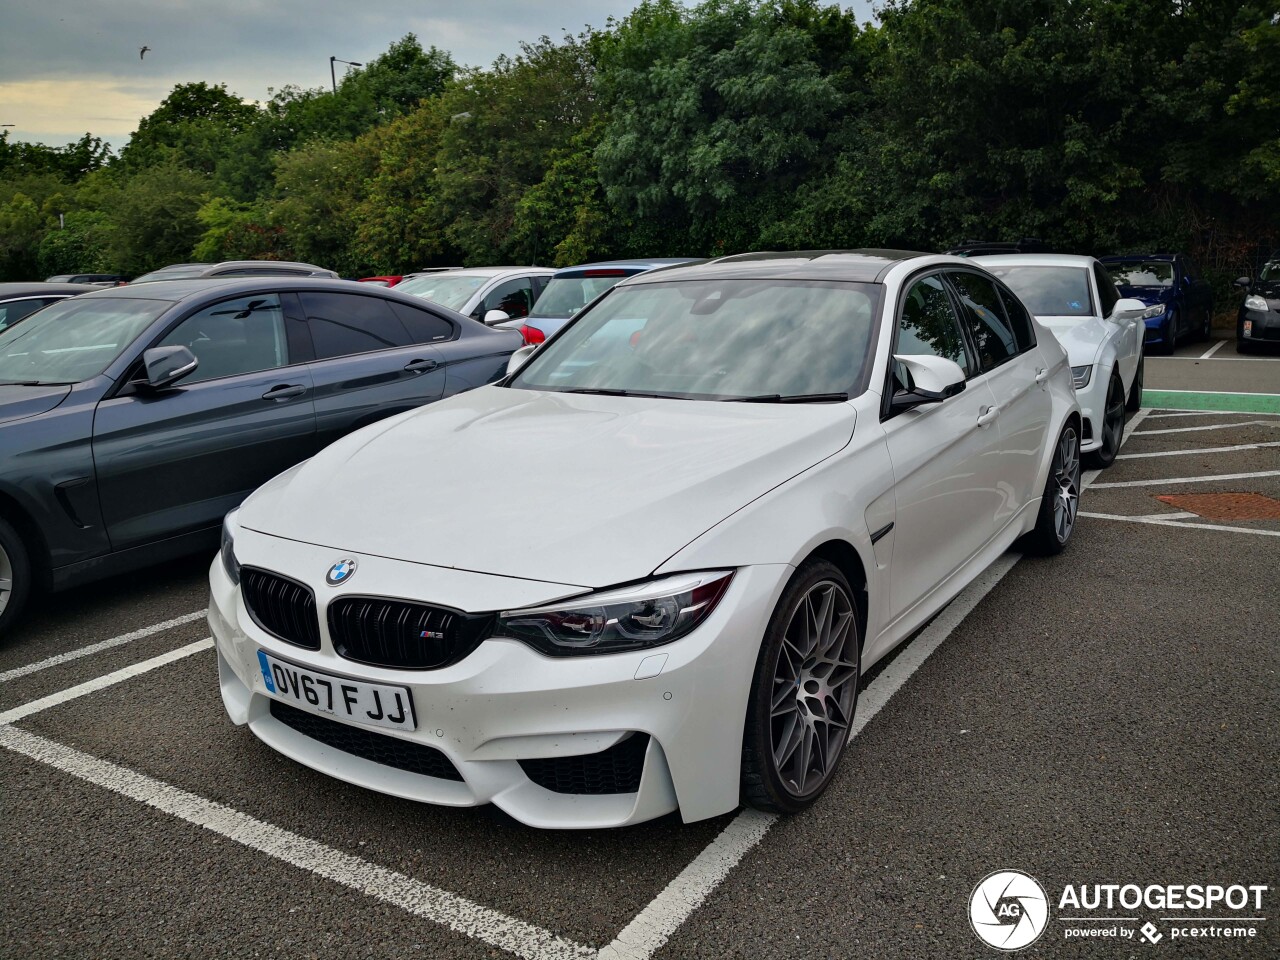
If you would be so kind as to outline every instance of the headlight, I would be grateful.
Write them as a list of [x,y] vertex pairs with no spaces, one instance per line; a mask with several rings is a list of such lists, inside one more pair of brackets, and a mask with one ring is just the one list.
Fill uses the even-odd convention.
[[223,567],[228,577],[237,587],[240,583],[240,566],[234,552],[233,519],[237,511],[231,511],[224,519],[221,536],[220,556]]
[[1268,304],[1266,299],[1260,296],[1252,295],[1246,298],[1244,304],[1247,309],[1265,312],[1269,310]]
[[499,613],[492,635],[518,639],[549,656],[570,656],[612,653],[664,645],[687,635],[709,616],[725,593],[734,573],[722,570],[678,575],[635,586],[602,592],[558,605]]
[[1146,309],[1141,316],[1143,320],[1160,317],[1165,313],[1166,305],[1162,304],[1156,304]]
[[1091,379],[1092,365],[1085,365],[1083,366],[1072,366],[1072,372],[1075,389],[1081,389],[1087,386]]

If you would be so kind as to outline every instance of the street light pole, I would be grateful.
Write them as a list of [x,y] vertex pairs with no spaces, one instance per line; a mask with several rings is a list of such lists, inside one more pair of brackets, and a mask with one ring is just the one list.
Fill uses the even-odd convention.
[[359,62],[346,61],[331,55],[329,58],[331,71],[331,83],[333,92],[336,94],[336,81],[335,62],[341,62],[348,66],[359,67],[364,65]]

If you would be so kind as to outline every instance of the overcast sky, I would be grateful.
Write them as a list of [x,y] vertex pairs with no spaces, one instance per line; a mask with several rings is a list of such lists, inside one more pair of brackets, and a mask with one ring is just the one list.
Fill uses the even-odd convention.
[[[121,148],[137,125],[180,82],[224,83],[230,91],[248,100],[264,100],[286,84],[314,87],[329,85],[329,56],[363,63],[386,51],[391,43],[412,31],[425,48],[433,45],[449,51],[461,65],[488,66],[498,55],[518,53],[519,41],[604,26],[609,17],[622,18],[635,6],[635,0],[524,0],[127,0],[0,0],[0,123],[9,125],[10,138],[62,146],[88,132]],[[852,0],[861,20],[870,16],[870,0]],[[138,55],[143,45],[151,47],[143,60]]]

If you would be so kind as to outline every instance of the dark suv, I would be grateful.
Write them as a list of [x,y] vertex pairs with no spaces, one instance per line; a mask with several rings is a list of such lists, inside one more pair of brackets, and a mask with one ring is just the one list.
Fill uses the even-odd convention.
[[[181,280],[92,291],[46,307],[0,333],[0,634],[14,619],[33,587],[62,588],[216,546],[222,517],[257,486],[353,429],[499,378],[522,339],[517,332],[498,330],[394,290],[333,280],[274,277],[249,280]],[[376,495],[376,491],[344,491],[335,477],[336,497]]]
[[1142,317],[1146,325],[1145,343],[1148,349],[1155,346],[1171,353],[1183,339],[1210,339],[1214,301],[1212,289],[1195,263],[1188,257],[1179,253],[1154,253],[1150,254],[1130,254],[1099,258],[1113,278],[1122,297],[1138,299],[1149,305]]

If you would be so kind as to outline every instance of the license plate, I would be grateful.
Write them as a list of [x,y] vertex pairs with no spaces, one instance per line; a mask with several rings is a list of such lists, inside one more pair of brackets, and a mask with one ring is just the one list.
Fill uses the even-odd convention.
[[258,660],[267,691],[276,698],[296,705],[311,712],[326,714],[360,724],[409,731],[416,730],[416,720],[410,691],[404,687],[376,684],[329,675],[277,659],[259,649]]

